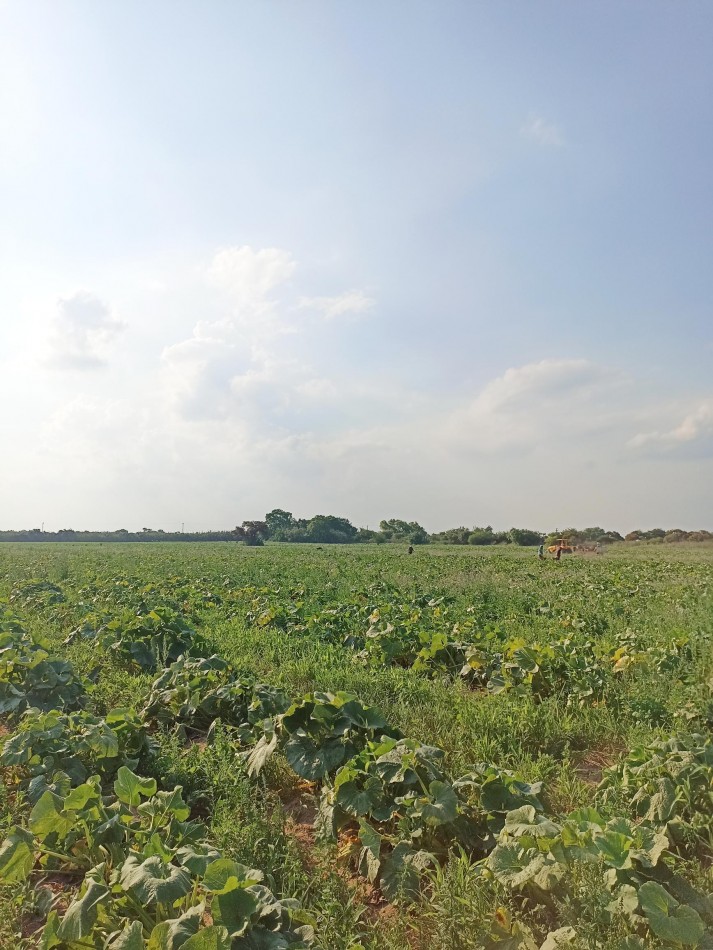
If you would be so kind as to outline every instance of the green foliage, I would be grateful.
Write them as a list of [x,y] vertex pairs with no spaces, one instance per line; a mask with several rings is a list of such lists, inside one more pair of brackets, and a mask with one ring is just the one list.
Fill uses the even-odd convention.
[[67,790],[86,781],[90,775],[98,774],[102,781],[109,781],[123,764],[135,769],[140,760],[148,758],[152,754],[153,744],[148,735],[143,720],[131,709],[113,709],[102,719],[83,710],[70,713],[53,710],[44,713],[34,708],[28,710],[20,721],[17,731],[7,740],[0,755],[0,765],[20,767],[22,777],[22,787],[26,788],[29,801],[34,804],[48,788],[54,791]]
[[143,714],[147,720],[167,724],[181,724],[199,732],[207,732],[217,719],[228,725],[240,727],[244,742],[248,742],[252,738],[253,728],[260,725],[264,720],[285,712],[289,706],[289,701],[281,691],[268,686],[241,683],[230,664],[215,655],[208,658],[197,659],[181,657],[159,676],[152,685]]
[[10,596],[10,602],[16,606],[26,609],[40,609],[61,603],[65,601],[64,593],[59,586],[49,581],[35,579],[15,587]]
[[126,612],[120,617],[95,626],[86,621],[67,638],[67,644],[83,639],[96,638],[106,650],[117,654],[133,666],[145,672],[154,672],[174,662],[183,654],[204,656],[210,653],[209,645],[203,636],[194,629],[181,614],[167,607],[157,607],[147,612],[135,615]]
[[528,786],[511,773],[480,765],[471,773],[451,782],[443,771],[441,750],[406,739],[386,738],[380,742],[369,742],[363,750],[338,770],[331,785],[326,785],[322,794],[317,826],[322,836],[334,838],[344,826],[356,825],[360,849],[356,858],[359,868],[371,882],[378,881],[388,899],[413,899],[420,885],[420,872],[442,860],[455,845],[469,853],[481,856],[494,847],[495,837],[504,825],[508,810],[526,801],[534,811],[543,809],[538,797],[540,786]]
[[702,847],[713,854],[713,742],[710,737],[697,734],[689,735],[684,734],[637,747],[605,774],[599,790],[599,798],[604,803],[623,804],[633,816],[665,827],[674,846],[683,853],[691,853]]
[[[83,884],[61,918],[55,910],[49,915],[42,937],[42,947],[75,948],[90,946],[148,947],[199,946],[229,946],[239,938],[249,946],[307,947],[313,934],[294,902],[279,902],[262,882],[264,875],[227,859],[207,843],[205,826],[191,820],[179,786],[170,792],[157,790],[155,780],[141,778],[122,766],[114,784],[114,798],[104,800],[97,777],[61,796],[47,790],[30,813],[28,830],[14,827],[0,850],[0,878],[10,881],[26,878],[35,867],[45,871],[72,869],[85,872]],[[205,924],[206,913],[211,915],[214,924]]]
[[380,521],[380,530],[383,537],[386,541],[401,541],[416,545],[425,544],[429,542],[429,536],[425,529],[417,522],[407,522],[400,519],[390,519]]
[[[497,845],[485,862],[486,873],[543,907],[552,906],[555,901],[577,901],[573,886],[579,865],[596,865],[612,898],[606,909],[613,927],[615,919],[623,920],[633,935],[647,927],[666,946],[699,946],[705,930],[705,924],[698,911],[688,904],[681,904],[672,893],[684,883],[664,862],[669,842],[665,833],[647,822],[637,825],[620,818],[608,821],[591,807],[571,814],[561,825],[537,815],[531,806],[524,806],[508,814]],[[692,900],[700,904],[709,917],[713,908],[704,896],[684,887]]]
[[341,692],[336,694],[326,693],[309,694],[292,704],[284,713],[263,721],[262,725],[265,733],[248,757],[249,772],[256,775],[278,747],[283,748],[289,765],[301,777],[312,781],[325,778],[377,736],[395,734],[395,730],[389,727],[381,714],[374,708],[363,704],[350,694]]
[[234,533],[237,540],[243,541],[246,546],[262,546],[271,533],[268,526],[264,521],[243,521],[242,525],[234,529]]
[[510,543],[522,546],[537,546],[544,542],[544,537],[541,532],[525,529],[511,528],[507,535]]
[[82,704],[85,698],[86,684],[78,677],[70,663],[53,655],[48,644],[34,640],[14,619],[0,617],[0,713],[18,715],[29,707],[35,707],[41,710],[60,708],[72,709]]
[[[705,549],[625,547],[555,565],[512,546],[433,551],[411,559],[397,546],[322,550],[268,547],[257,556],[234,544],[212,547],[76,548],[71,554],[34,547],[0,560],[0,595],[46,577],[62,585],[62,602],[14,601],[27,615],[28,628],[60,642],[63,631],[86,622],[87,636],[73,637],[65,654],[83,671],[101,659],[101,677],[85,700],[92,714],[28,712],[14,755],[30,755],[44,785],[31,794],[34,833],[23,820],[31,765],[6,763],[0,801],[7,838],[3,847],[5,930],[15,919],[8,901],[24,907],[23,932],[41,924],[53,896],[41,879],[67,883],[44,937],[48,946],[76,902],[62,935],[66,946],[111,950],[133,946],[251,945],[250,931],[232,941],[230,928],[242,919],[204,887],[204,878],[181,859],[161,819],[149,854],[141,838],[92,845],[102,835],[73,791],[98,786],[108,833],[118,798],[133,815],[158,793],[153,779],[118,773],[108,708],[144,708],[163,752],[146,766],[160,785],[184,784],[188,801],[212,822],[201,843],[221,858],[262,868],[273,891],[302,896],[319,920],[318,945],[331,950],[401,950],[409,944],[444,950],[494,947],[604,949],[710,945],[709,856],[706,737],[681,736],[694,765],[680,751],[659,771],[615,778],[596,795],[599,814],[565,815],[573,803],[592,802],[597,770],[623,747],[649,748],[661,729],[709,729],[710,614],[706,606],[713,578]],[[96,630],[118,616],[129,626],[153,608],[165,609],[203,631],[227,659],[185,655],[165,669],[160,655],[153,688],[138,665],[113,649],[97,650]],[[371,749],[400,738],[396,725],[408,736],[393,779],[372,761]],[[337,834],[338,848],[310,842],[306,822],[322,790],[322,825]],[[673,816],[665,823],[649,810],[665,779],[675,790]],[[338,689],[381,719],[344,722]],[[376,887],[359,886],[335,867],[341,856]],[[413,901],[408,910],[393,916],[377,904],[383,898]],[[240,767],[241,754],[255,770],[278,752],[256,782]],[[503,874],[490,870],[487,856],[502,847]],[[199,930],[190,931],[196,910],[192,895],[205,906]],[[281,930],[253,938],[256,945],[283,940]],[[55,822],[56,848],[45,838],[44,824]],[[62,756],[75,779],[56,769]],[[81,838],[71,812],[87,824]],[[414,780],[404,763],[415,754]],[[55,646],[36,644],[54,660]],[[7,945],[19,945],[19,923]],[[426,756],[423,741],[441,746]],[[505,763],[529,781],[505,773]],[[293,932],[302,919],[290,910]],[[24,673],[12,685],[24,691]],[[473,758],[492,763],[472,769]],[[291,706],[297,719],[283,724]]]

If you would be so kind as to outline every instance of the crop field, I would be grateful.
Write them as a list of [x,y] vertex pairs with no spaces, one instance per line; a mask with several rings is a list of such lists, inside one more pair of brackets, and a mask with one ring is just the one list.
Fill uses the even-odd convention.
[[411,555],[401,545],[126,544],[6,544],[0,547],[0,901],[0,946],[111,950],[299,950],[402,950],[713,947],[713,545],[614,545],[603,554],[539,561],[531,549],[420,547]]

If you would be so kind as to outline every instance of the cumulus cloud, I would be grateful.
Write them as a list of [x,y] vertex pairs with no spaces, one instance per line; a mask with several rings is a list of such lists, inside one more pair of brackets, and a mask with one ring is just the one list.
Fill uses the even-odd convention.
[[601,426],[603,419],[608,413],[608,396],[615,377],[607,368],[583,359],[547,359],[508,369],[500,376],[488,383],[473,400],[455,410],[443,431],[449,440],[477,451],[492,453],[527,450],[541,443],[549,442],[569,431],[583,432]]
[[564,135],[557,125],[534,113],[530,113],[526,121],[521,128],[521,134],[526,138],[538,145],[545,147],[562,147],[565,143]]
[[299,308],[313,310],[322,314],[325,319],[330,320],[348,314],[361,314],[371,309],[376,302],[361,291],[352,290],[333,297],[325,297],[301,298],[299,302]]
[[217,286],[228,292],[239,310],[243,309],[246,315],[253,315],[255,311],[262,312],[269,304],[270,295],[277,287],[290,279],[294,273],[296,264],[289,252],[275,248],[254,249],[249,245],[221,249],[215,254],[208,270],[209,279]]
[[630,444],[633,448],[659,453],[683,455],[713,455],[713,399],[706,399],[686,414],[678,424],[668,428],[638,433],[631,439]]
[[58,300],[57,312],[53,320],[50,338],[50,363],[58,368],[72,370],[96,369],[106,364],[110,345],[127,326],[113,316],[107,304],[91,292],[79,291],[71,296]]
[[309,318],[307,306],[325,318],[366,310],[373,302],[360,291],[353,290],[337,296],[312,298],[298,297],[292,284],[297,265],[289,252],[277,248],[257,249],[245,246],[219,250],[204,272],[208,283],[220,291],[223,314],[218,319],[198,321],[190,338],[168,345],[163,352],[164,377],[170,403],[185,420],[231,420],[238,425],[252,425],[263,435],[282,431],[299,408],[314,409],[320,392],[326,397],[332,384],[314,371],[311,362],[318,349],[310,336],[322,321]]

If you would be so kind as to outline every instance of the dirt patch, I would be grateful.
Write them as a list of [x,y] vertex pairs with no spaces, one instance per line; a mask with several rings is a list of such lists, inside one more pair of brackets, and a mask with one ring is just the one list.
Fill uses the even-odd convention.
[[305,870],[312,871],[317,867],[318,862],[315,854],[316,838],[313,825],[317,812],[317,786],[313,783],[303,781],[289,788],[281,790],[280,797],[282,808],[285,814],[285,832],[295,843]]
[[587,750],[574,764],[574,771],[578,778],[586,784],[595,787],[601,782],[604,769],[610,767],[621,755],[621,749],[612,747]]
[[[74,893],[80,882],[80,876],[73,880],[63,875],[50,874],[38,881],[38,886],[48,887],[54,894],[53,909],[63,916],[71,901]],[[21,935],[24,939],[28,939],[37,934],[46,922],[46,917],[33,913],[24,913],[19,920]]]

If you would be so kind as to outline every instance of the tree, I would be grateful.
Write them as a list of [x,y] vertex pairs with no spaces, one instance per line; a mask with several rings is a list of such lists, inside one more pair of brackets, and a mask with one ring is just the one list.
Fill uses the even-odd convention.
[[514,544],[524,546],[537,546],[543,543],[544,539],[543,535],[539,532],[527,529],[523,529],[511,528],[508,534],[508,540]]
[[468,545],[490,545],[496,543],[496,538],[493,532],[492,526],[488,526],[484,528],[475,526],[468,536]]
[[269,536],[269,530],[267,524],[263,521],[244,521],[241,526],[233,529],[238,541],[243,541],[246,546],[262,546],[264,542]]
[[399,519],[390,519],[380,521],[380,529],[385,539],[389,541],[403,541],[412,544],[425,544],[429,542],[429,536],[425,529],[417,522],[409,522]]
[[355,540],[359,530],[347,519],[329,515],[316,515],[306,525],[304,540],[319,543],[348,543]]
[[665,533],[663,540],[667,543],[674,543],[687,540],[688,534],[687,532],[681,529],[673,529]]
[[463,526],[446,530],[442,532],[432,535],[432,540],[446,544],[452,544],[463,545],[468,544],[468,538],[472,530]]
[[282,509],[276,508],[266,514],[264,519],[269,531],[270,537],[276,537],[291,528],[296,524],[292,513]]
[[619,532],[615,531],[606,531],[597,539],[599,543],[612,543],[622,541],[625,539]]

